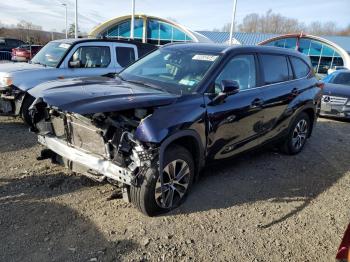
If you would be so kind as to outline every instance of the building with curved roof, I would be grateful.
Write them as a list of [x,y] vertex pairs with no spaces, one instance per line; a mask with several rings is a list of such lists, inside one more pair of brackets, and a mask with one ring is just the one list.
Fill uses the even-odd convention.
[[[309,56],[316,72],[322,74],[326,74],[328,69],[337,66],[344,66],[350,69],[350,37],[346,36],[316,36],[304,34],[290,34],[284,35],[278,34],[237,32],[233,34],[236,43],[244,45],[265,45],[295,49]],[[227,44],[229,41],[229,33],[225,32],[198,31],[214,42],[218,43]]]
[[[254,33],[248,33],[236,32],[233,36],[233,44],[252,45],[266,45],[294,49],[309,56],[314,67],[316,73],[326,74],[328,69],[337,66],[344,66],[350,69],[350,37],[342,36],[317,36],[302,34],[290,34],[284,35],[276,34]],[[174,42],[208,42],[225,44],[229,44],[229,32],[199,31],[195,32],[171,20],[158,17],[140,14],[135,16],[134,25],[134,40],[146,43],[161,45]],[[89,34],[90,37],[103,38],[130,39],[131,15],[117,17],[107,21],[95,27]]]
[[333,68],[336,66],[345,66],[350,69],[350,57],[346,50],[341,47],[337,44],[324,38],[311,35],[299,34],[291,34],[289,35],[283,35],[272,38],[259,43],[259,45],[273,46],[285,48],[294,49],[310,57],[310,59],[316,73],[323,74],[327,74],[328,69]]
[[[201,34],[193,31],[179,24],[167,19],[140,14],[135,16],[134,25],[134,39],[146,43],[161,45],[174,42],[213,42]],[[97,26],[89,33],[89,37],[95,37],[99,38],[103,37],[107,38],[128,39],[130,38],[131,18],[130,14],[125,16],[117,17],[107,21]]]

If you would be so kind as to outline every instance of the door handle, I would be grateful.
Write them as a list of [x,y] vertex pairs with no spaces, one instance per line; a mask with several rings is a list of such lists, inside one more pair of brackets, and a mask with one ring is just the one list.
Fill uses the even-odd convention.
[[258,98],[257,98],[253,100],[251,104],[250,108],[258,108],[263,106],[264,101],[262,99]]
[[291,92],[291,94],[294,98],[295,97],[299,95],[299,90],[297,88],[293,88]]

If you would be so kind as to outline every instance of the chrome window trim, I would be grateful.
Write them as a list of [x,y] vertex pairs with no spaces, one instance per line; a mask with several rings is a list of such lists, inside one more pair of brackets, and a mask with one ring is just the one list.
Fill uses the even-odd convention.
[[253,88],[242,90],[238,91],[241,92],[242,92],[256,89],[270,87],[268,86],[272,86],[280,84],[288,83],[300,80],[305,79],[310,76],[308,75],[306,76],[305,76],[301,78],[288,80],[289,81],[284,81],[270,84],[266,85],[264,85]]

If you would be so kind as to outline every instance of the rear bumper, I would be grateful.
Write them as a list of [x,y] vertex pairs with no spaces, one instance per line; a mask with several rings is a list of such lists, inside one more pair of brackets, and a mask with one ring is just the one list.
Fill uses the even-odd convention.
[[81,166],[85,167],[87,173],[90,170],[98,173],[104,176],[125,184],[130,185],[133,178],[132,172],[126,168],[121,167],[115,164],[111,161],[87,152],[82,151],[77,149],[63,141],[55,137],[46,136],[38,135],[38,142],[51,150],[60,156],[72,162]]
[[22,62],[27,62],[29,59],[27,57],[17,56],[12,56],[11,60],[13,61]]

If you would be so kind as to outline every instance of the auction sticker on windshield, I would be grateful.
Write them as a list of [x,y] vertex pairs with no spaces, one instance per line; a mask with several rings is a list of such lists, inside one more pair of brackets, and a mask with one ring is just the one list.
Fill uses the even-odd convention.
[[63,43],[58,46],[61,48],[68,49],[70,46],[71,45]]
[[192,59],[193,60],[207,61],[211,61],[211,62],[215,61],[218,56],[216,55],[207,55],[201,54],[197,54],[193,56]]

